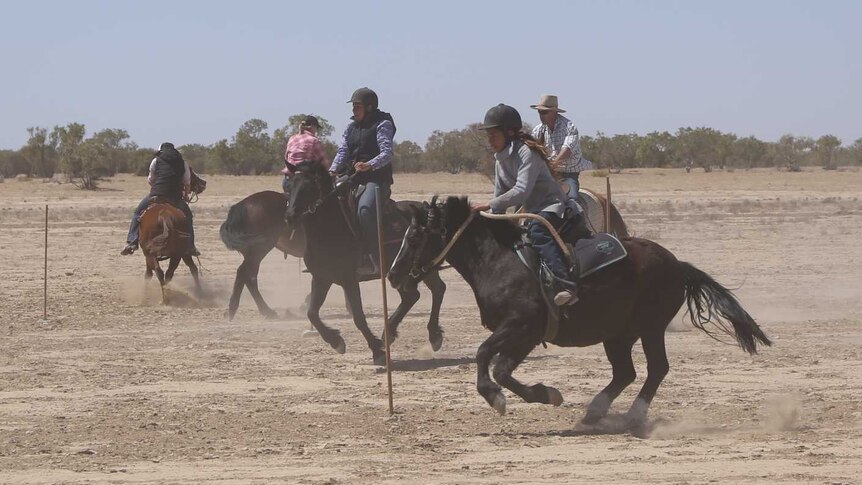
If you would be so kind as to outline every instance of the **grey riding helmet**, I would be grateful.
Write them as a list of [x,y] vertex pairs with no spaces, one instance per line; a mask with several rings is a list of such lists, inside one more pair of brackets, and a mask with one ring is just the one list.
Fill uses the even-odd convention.
[[372,111],[378,108],[379,102],[377,94],[372,89],[364,87],[355,90],[348,103],[353,103],[357,102],[363,104],[361,105],[369,107]]
[[491,108],[486,112],[483,123],[479,128],[485,130],[492,128],[498,128],[505,132],[511,129],[517,131],[522,129],[523,125],[521,117],[517,110],[510,106],[501,103]]

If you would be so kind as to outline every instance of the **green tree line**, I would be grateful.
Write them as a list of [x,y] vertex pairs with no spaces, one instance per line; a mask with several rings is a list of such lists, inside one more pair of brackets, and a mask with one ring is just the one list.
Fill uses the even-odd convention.
[[[646,167],[671,167],[700,168],[704,170],[770,167],[799,171],[804,166],[819,166],[825,169],[862,164],[862,137],[846,145],[838,138],[829,134],[814,138],[788,134],[773,142],[763,141],[753,136],[743,137],[706,127],[685,127],[675,131],[609,135],[602,133],[581,136],[582,153],[598,168],[613,170]],[[20,174],[46,178],[61,174],[65,180],[83,189],[96,189],[99,179],[119,173],[145,174],[155,148],[138,146],[124,129],[105,129],[88,136],[84,124],[72,123],[64,126],[27,128],[28,142],[18,150],[0,150],[0,176],[13,177]],[[283,165],[283,156],[288,137],[298,132],[304,113],[290,117],[286,125],[271,131],[267,121],[251,119],[243,123],[232,137],[209,145],[188,144],[177,147],[197,172],[239,175],[276,173]],[[470,124],[461,129],[433,132],[422,146],[410,140],[396,143],[394,147],[394,167],[397,172],[491,172],[493,165],[490,149],[478,124]],[[335,154],[334,129],[328,121],[319,117],[322,126],[318,134],[331,158]]]

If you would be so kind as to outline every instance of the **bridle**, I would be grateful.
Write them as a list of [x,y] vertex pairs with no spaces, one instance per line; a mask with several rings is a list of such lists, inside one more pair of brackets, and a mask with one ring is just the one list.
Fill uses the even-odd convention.
[[[330,198],[335,197],[340,193],[341,187],[345,187],[349,186],[349,182],[360,172],[356,172],[344,180],[336,184],[330,192],[320,197],[307,209],[301,214],[304,217],[313,216],[320,207],[327,202]],[[312,174],[310,178],[315,187],[317,193],[319,194],[323,193],[323,189],[317,177]]]
[[427,244],[430,236],[435,236],[440,238],[441,242],[446,242],[447,231],[442,223],[436,228],[433,227],[438,215],[433,212],[434,206],[434,201],[432,200],[428,221],[425,227],[421,227],[423,237],[418,249],[415,253],[410,270],[408,274],[411,278],[418,280],[422,279],[433,270],[439,267],[454,245],[464,232],[469,225],[475,218],[478,212],[471,212],[470,214],[456,231],[440,253],[427,264],[422,266],[419,259]]

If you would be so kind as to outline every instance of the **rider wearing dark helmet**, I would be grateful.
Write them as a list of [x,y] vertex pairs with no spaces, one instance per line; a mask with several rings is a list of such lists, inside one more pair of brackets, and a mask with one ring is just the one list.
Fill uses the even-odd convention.
[[363,87],[355,91],[350,100],[353,113],[352,120],[345,131],[330,169],[333,174],[356,171],[354,183],[366,185],[366,189],[362,194],[357,205],[357,214],[367,252],[369,253],[371,265],[363,263],[359,271],[364,274],[375,274],[379,271],[375,188],[379,189],[381,203],[385,203],[391,195],[392,175],[393,138],[396,130],[392,116],[378,109],[378,96],[373,90]]
[[161,197],[168,200],[185,214],[188,224],[189,235],[188,254],[196,256],[200,255],[195,246],[191,210],[185,199],[185,195],[189,193],[191,182],[191,169],[172,143],[165,142],[161,144],[150,165],[149,170],[148,181],[151,187],[149,194],[140,202],[133,215],[131,222],[126,245],[120,255],[129,255],[138,249],[139,229],[139,221],[140,217],[149,205],[152,197]]
[[[568,219],[577,218],[579,214],[552,175],[548,167],[546,150],[532,136],[524,132],[520,114],[511,106],[500,104],[487,111],[481,129],[486,130],[488,140],[495,154],[495,196],[488,203],[472,203],[473,210],[490,210],[495,213],[504,213],[508,207],[523,207],[526,212],[540,215],[550,222],[556,229],[560,229]],[[531,220],[528,226],[528,232],[533,245],[553,272],[560,284],[554,302],[558,305],[574,304],[577,300],[576,275],[573,274],[565,256],[548,229],[543,224]],[[571,222],[576,226],[579,220]]]

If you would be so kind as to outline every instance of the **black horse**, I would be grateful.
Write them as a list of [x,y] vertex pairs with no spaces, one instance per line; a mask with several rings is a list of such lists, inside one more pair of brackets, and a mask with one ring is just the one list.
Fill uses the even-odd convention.
[[[628,238],[621,241],[629,254],[626,258],[584,278],[580,286],[580,300],[570,308],[568,317],[561,319],[558,334],[549,342],[561,346],[586,346],[602,343],[613,370],[613,381],[592,400],[583,419],[584,423],[595,423],[606,415],[612,402],[636,378],[631,352],[634,343],[640,338],[646,356],[648,375],[640,392],[627,414],[627,422],[637,429],[646,423],[647,411],[658,387],[669,370],[664,339],[666,328],[685,302],[693,325],[712,335],[706,325],[711,324],[735,338],[742,348],[752,354],[757,352],[757,343],[772,345],[767,337],[730,291],[691,264],[679,261],[667,249],[647,239]],[[521,231],[511,222],[472,217],[466,198],[449,197],[443,205],[432,203],[424,210],[416,210],[400,251],[389,273],[390,282],[397,288],[412,284],[441,253],[459,229],[463,231],[444,258],[458,271],[474,291],[483,325],[492,330],[492,335],[480,345],[476,358],[478,370],[477,390],[496,411],[505,413],[506,401],[500,387],[489,377],[489,364],[494,355],[499,356],[492,375],[496,381],[528,402],[561,405],[563,398],[557,389],[540,384],[527,386],[512,378],[513,371],[544,338],[548,310],[535,276],[518,259],[512,248],[521,239]]]
[[[317,162],[300,164],[290,178],[287,217],[293,224],[301,221],[307,242],[304,258],[305,264],[312,276],[312,286],[307,313],[309,320],[324,340],[340,353],[345,353],[345,343],[338,330],[326,326],[320,317],[319,311],[331,286],[336,284],[342,287],[353,314],[354,323],[366,339],[375,363],[381,365],[385,364],[385,353],[382,340],[371,333],[363,311],[359,282],[377,278],[373,276],[361,278],[357,275],[357,267],[363,251],[363,244],[358,235],[346,202],[351,184],[347,182],[335,187],[332,177],[324,166]],[[421,203],[403,201],[396,204],[396,209],[386,215],[384,225],[384,269],[387,261],[392,261],[410,221],[410,207],[420,207]],[[439,314],[446,286],[435,269],[421,279],[432,292],[432,307],[427,327],[432,348],[436,351],[442,346],[443,331],[439,325]],[[417,284],[398,288],[402,300],[389,319],[390,339],[395,340],[399,323],[420,297]]]
[[243,256],[243,261],[238,268],[227,312],[228,319],[232,319],[237,311],[244,286],[248,288],[261,314],[269,318],[277,318],[276,312],[269,307],[259,291],[257,279],[262,259],[275,247],[287,255],[302,257],[305,250],[305,236],[301,228],[285,223],[284,216],[286,205],[286,198],[282,193],[271,191],[264,191],[250,195],[230,208],[227,218],[220,228],[220,236],[227,248],[240,252]]

